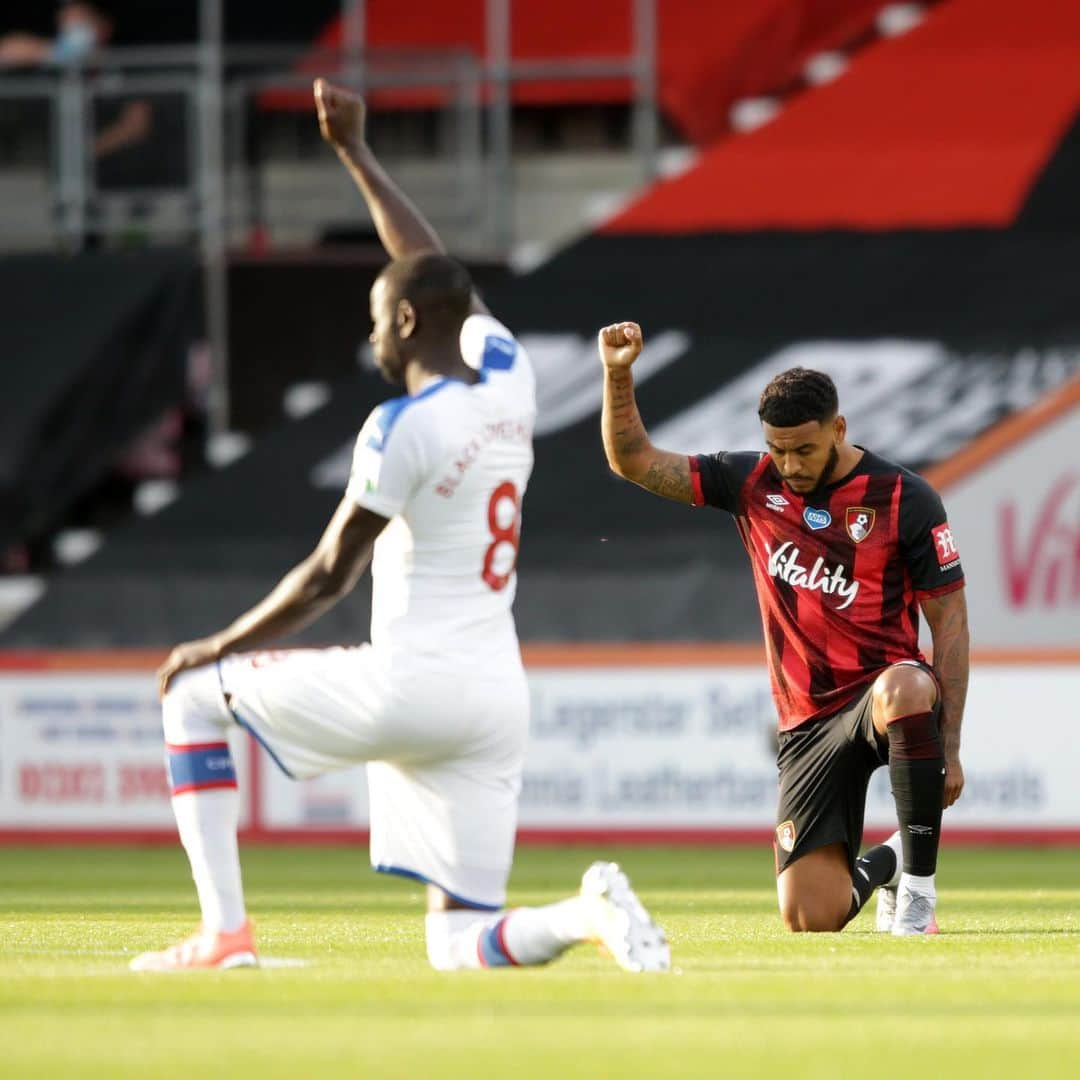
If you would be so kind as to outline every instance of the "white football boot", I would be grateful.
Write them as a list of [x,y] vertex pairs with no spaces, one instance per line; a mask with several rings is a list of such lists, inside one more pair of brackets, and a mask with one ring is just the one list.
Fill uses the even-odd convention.
[[903,936],[930,935],[939,933],[935,917],[936,893],[932,885],[915,890],[903,877],[896,891],[895,915],[891,929],[892,936]]
[[878,888],[876,912],[876,932],[891,933],[895,920],[897,904],[897,888],[900,880],[903,857],[899,830],[893,833],[884,843],[891,848],[896,856],[896,866],[894,874],[890,880]]
[[644,907],[632,888],[626,875],[616,863],[599,861],[591,865],[583,876],[580,891],[582,897],[591,901],[591,939],[604,946],[622,969],[632,972],[661,972],[670,970],[670,948],[664,933]]
[[876,931],[887,933],[891,932],[895,921],[897,905],[897,885],[881,885],[877,892],[876,921]]

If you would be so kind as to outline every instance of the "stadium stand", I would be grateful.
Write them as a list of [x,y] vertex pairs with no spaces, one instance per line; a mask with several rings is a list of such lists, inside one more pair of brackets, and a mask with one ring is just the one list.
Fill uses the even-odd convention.
[[904,38],[883,41],[865,50],[844,78],[798,99],[772,123],[745,138],[718,143],[686,174],[658,185],[607,223],[607,233],[660,233],[758,229],[885,229],[1007,225],[1015,220],[1037,176],[1073,119],[1080,99],[1080,75],[1073,60],[1080,48],[1080,7],[1068,0],[1035,0],[1021,6],[1009,0],[952,0]]
[[[667,0],[658,7],[658,82],[661,108],[672,124],[689,140],[702,145],[730,130],[729,108],[736,100],[775,90],[797,79],[807,60],[816,53],[839,47],[865,34],[885,0],[742,0],[737,4],[702,5],[691,0]],[[633,38],[633,4],[625,0],[598,0],[590,5],[589,19],[579,18],[579,5],[572,0],[553,0],[544,4],[514,4],[511,56],[515,62],[628,55]],[[367,5],[366,43],[374,49],[462,49],[482,58],[487,52],[484,1],[468,0],[450,5],[433,0],[403,6],[390,0],[372,0]],[[514,87],[513,102],[525,105],[624,104],[633,99],[629,79],[587,80],[561,79],[532,81]],[[377,105],[421,106],[433,100],[430,94],[411,92],[375,96]],[[316,49],[337,49],[343,45],[342,20],[335,16],[317,37]],[[268,107],[307,108],[306,96],[279,90],[262,97]],[[301,62],[300,70],[316,71],[318,59]]]

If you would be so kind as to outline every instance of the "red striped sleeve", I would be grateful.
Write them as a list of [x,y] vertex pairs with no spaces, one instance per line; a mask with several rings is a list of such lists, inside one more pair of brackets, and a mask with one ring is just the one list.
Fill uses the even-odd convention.
[[962,588],[965,586],[965,580],[962,578],[958,580],[944,584],[932,589],[920,590],[916,590],[916,596],[920,598],[935,598],[949,594]]
[[705,502],[703,492],[701,480],[700,467],[697,457],[692,455],[687,459],[689,460],[692,491],[692,505],[696,507],[703,506]]

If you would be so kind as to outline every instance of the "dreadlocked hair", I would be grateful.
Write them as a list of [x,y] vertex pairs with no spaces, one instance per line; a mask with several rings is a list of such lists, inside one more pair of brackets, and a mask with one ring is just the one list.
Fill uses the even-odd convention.
[[835,417],[838,411],[838,397],[835,385],[828,375],[814,370],[796,367],[776,375],[766,386],[760,398],[758,414],[761,421],[776,427],[795,427],[811,421],[824,423]]

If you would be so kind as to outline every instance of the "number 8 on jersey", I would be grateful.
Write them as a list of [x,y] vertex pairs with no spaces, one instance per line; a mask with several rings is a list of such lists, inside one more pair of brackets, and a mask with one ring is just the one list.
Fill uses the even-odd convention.
[[[481,576],[491,589],[497,592],[505,588],[515,570],[520,540],[521,517],[520,499],[516,488],[511,481],[504,481],[493,491],[488,506],[487,519],[492,541],[485,552]],[[504,567],[501,572],[496,569],[496,565]]]

